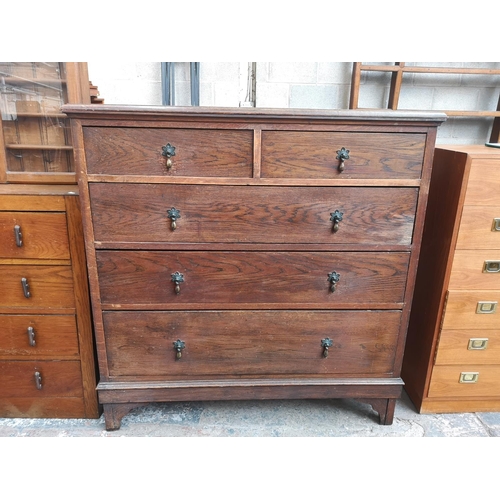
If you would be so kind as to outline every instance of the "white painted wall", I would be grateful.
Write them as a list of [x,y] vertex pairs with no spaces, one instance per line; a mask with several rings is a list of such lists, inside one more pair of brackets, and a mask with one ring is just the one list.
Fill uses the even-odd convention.
[[[255,106],[277,108],[348,109],[352,63],[348,62],[258,62],[254,64],[255,70]],[[406,74],[398,109],[441,110],[495,110],[498,102],[500,85],[500,75],[492,76],[480,75]],[[107,104],[161,104],[161,74],[159,62],[106,62],[88,62],[90,80],[98,89]],[[253,105],[249,102],[248,77],[253,66],[247,62],[200,62],[200,106],[235,107]],[[488,139],[492,119],[450,118],[438,130],[438,143],[461,144],[485,143]],[[387,102],[389,89],[390,73],[362,72],[359,106],[365,108],[384,108]],[[176,105],[189,106],[190,100],[189,62],[175,62],[176,88]],[[500,62],[408,62],[407,65],[482,67],[500,69]]]

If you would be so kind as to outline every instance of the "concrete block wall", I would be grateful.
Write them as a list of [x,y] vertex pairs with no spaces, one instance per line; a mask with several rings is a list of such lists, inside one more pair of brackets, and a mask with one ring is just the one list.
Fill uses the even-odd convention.
[[[351,62],[202,62],[200,66],[200,105],[229,107],[250,106],[279,108],[348,109],[352,66]],[[439,110],[495,110],[498,102],[500,86],[500,75],[473,75],[405,73],[398,109]],[[159,62],[89,62],[89,77],[93,84],[98,86],[100,94],[108,104],[161,104],[161,66]],[[492,119],[483,119],[450,117],[438,130],[437,144],[466,144],[483,143],[489,140]],[[390,73],[362,72],[359,108],[385,108],[388,101]],[[189,62],[175,62],[175,105],[190,106]],[[412,65],[452,67],[474,67],[500,69],[500,62],[406,62],[407,66]],[[250,93],[250,82],[253,78],[254,87]],[[378,62],[371,64],[393,64]]]

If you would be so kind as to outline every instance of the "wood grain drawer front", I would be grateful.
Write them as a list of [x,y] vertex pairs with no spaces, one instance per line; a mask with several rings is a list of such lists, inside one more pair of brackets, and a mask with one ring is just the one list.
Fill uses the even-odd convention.
[[498,159],[484,160],[473,160],[470,171],[466,194],[464,202],[465,205],[498,206],[500,202],[500,171]]
[[[458,365],[454,366],[435,366],[433,369],[428,395],[430,397],[487,397],[496,398],[500,397],[500,366],[490,365]],[[460,382],[461,378],[461,374],[470,374],[466,379],[473,378],[473,374],[477,374],[477,381],[468,383]]]
[[[187,378],[223,375],[227,376],[284,374],[370,375],[389,375],[392,371],[401,314],[395,311],[334,311],[215,311],[193,312],[108,312],[104,314],[107,353],[111,376],[175,377]],[[184,342],[180,359],[176,358],[174,343],[178,340]],[[325,358],[322,340],[332,340]]]
[[0,398],[41,397],[82,397],[83,393],[80,361],[0,361]]
[[[251,177],[253,170],[253,132],[249,130],[221,130],[152,128],[84,127],[83,131],[88,174],[149,175],[208,177]],[[163,147],[169,144],[175,148],[175,155],[170,157],[171,167],[167,168],[168,157],[163,156]]]
[[34,212],[0,212],[0,258],[47,259],[70,259],[66,217],[64,213]]
[[[305,188],[250,186],[196,186],[98,183],[89,185],[93,215],[95,240],[103,242],[170,242],[181,243],[204,242],[241,243],[302,243],[396,245],[411,245],[417,190],[413,188],[360,188],[316,187]],[[179,212],[174,231],[169,213],[173,207]],[[334,231],[335,222],[339,228]]]
[[[2,277],[0,281],[0,307],[31,309],[36,308],[75,308],[73,285],[73,278],[71,266],[0,265],[0,273]],[[22,280],[27,280],[29,297],[26,296]]]
[[496,289],[500,290],[500,248],[491,250],[457,250],[454,255],[449,284],[449,290],[479,290]]
[[79,348],[75,315],[0,315],[0,356],[24,356],[29,357],[54,356],[79,356]]
[[457,240],[456,248],[460,250],[465,249],[500,249],[500,204],[496,206],[464,206],[461,219]]
[[500,323],[497,330],[443,330],[440,335],[439,342],[435,364],[500,364]]
[[[304,132],[262,131],[262,177],[275,178],[303,178],[348,179],[352,178],[379,179],[401,178],[414,179],[420,178],[426,137],[425,134],[412,134],[356,132]],[[345,168],[343,172],[339,171],[340,160],[336,158],[343,147],[348,150],[349,159],[344,161]]]
[[[409,253],[359,252],[235,252],[97,251],[97,262],[102,302],[105,308],[118,304],[125,307],[131,305],[163,308],[182,307],[187,305],[242,304],[306,304],[310,307],[338,307],[359,304],[394,304],[402,302],[404,294]],[[328,279],[331,272],[340,275],[335,292],[331,291]],[[179,272],[184,280],[180,285],[180,293],[176,293],[172,275]]]
[[[451,329],[466,330],[470,329],[479,330],[483,329],[487,330],[500,329],[500,290],[482,290],[484,291],[458,292],[460,291],[449,292],[446,307],[442,329]],[[485,312],[477,313],[479,303],[486,303],[482,308]]]

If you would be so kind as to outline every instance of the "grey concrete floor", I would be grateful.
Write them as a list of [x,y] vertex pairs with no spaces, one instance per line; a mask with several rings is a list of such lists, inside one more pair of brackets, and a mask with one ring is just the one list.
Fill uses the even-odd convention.
[[104,416],[98,419],[0,419],[0,437],[307,437],[500,437],[500,413],[418,414],[405,392],[397,404],[393,424],[388,426],[379,425],[377,413],[368,405],[347,399],[337,400],[230,401],[151,404],[133,410],[123,418],[121,428],[114,431],[105,431]]

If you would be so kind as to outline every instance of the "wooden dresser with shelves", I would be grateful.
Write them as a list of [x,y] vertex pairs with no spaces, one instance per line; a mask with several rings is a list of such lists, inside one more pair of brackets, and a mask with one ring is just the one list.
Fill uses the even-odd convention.
[[500,411],[500,260],[500,149],[483,145],[453,145],[436,148],[421,254],[402,373],[406,390],[418,410],[423,413]]
[[86,63],[40,62],[1,62],[0,67],[0,264],[2,278],[0,285],[0,417],[59,418],[97,418],[100,414],[96,390],[97,378],[80,205],[76,182],[69,119],[60,109],[62,104],[70,102],[91,102]]
[[381,424],[392,424],[395,403],[402,390],[400,370],[417,261],[437,126],[446,118],[443,114],[374,113],[307,110],[281,110],[67,105],[62,109],[71,117],[82,206],[92,304],[100,373],[98,391],[108,430],[120,427],[122,417],[133,408],[151,402],[227,399],[355,398],[371,404],[379,414]]

